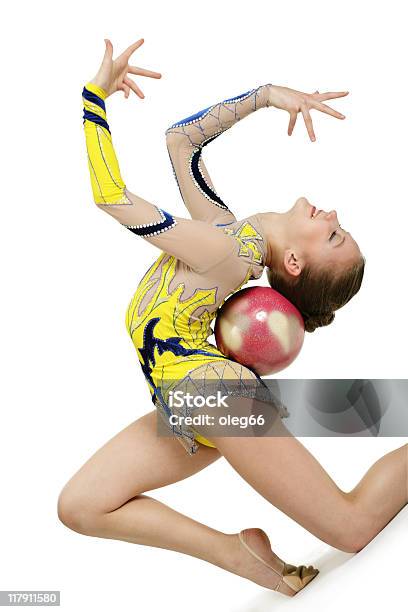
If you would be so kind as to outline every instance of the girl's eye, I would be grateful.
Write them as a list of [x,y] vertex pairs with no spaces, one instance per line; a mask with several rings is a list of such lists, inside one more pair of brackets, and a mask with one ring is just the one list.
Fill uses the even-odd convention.
[[329,239],[329,240],[333,240],[332,239],[336,234],[338,232],[334,231],[331,235]]

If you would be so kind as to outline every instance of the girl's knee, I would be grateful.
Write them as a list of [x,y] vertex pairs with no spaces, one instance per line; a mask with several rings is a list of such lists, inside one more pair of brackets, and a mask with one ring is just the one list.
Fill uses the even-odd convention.
[[97,535],[98,531],[103,515],[98,513],[91,505],[88,499],[79,492],[71,489],[65,486],[58,497],[57,508],[58,519],[66,526],[76,532],[87,535]]
[[361,534],[347,528],[337,535],[331,545],[336,548],[344,552],[351,553],[355,553],[359,552],[363,548],[364,548],[367,542],[362,539]]
[[329,543],[336,548],[345,552],[352,553],[356,553],[363,549],[375,535],[375,528],[372,523],[370,515],[362,509],[359,503],[349,494],[345,492],[344,496],[345,508],[345,512],[340,513],[333,530],[333,541]]

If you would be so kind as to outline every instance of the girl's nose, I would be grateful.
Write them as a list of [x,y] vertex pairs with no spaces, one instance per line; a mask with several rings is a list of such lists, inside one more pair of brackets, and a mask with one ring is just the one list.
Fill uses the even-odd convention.
[[327,215],[327,217],[329,220],[336,219],[337,221],[337,214],[335,210],[331,210]]

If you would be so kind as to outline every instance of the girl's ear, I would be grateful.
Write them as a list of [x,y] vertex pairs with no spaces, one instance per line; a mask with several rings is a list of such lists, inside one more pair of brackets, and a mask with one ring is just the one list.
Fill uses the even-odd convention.
[[299,276],[302,270],[302,265],[300,260],[297,256],[295,252],[287,248],[284,253],[284,260],[283,262],[284,268],[290,275],[295,276]]

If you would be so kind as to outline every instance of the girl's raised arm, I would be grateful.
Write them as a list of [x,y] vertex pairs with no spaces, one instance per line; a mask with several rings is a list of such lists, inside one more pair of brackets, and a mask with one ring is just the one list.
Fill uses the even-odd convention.
[[203,109],[192,115],[175,123],[166,130],[166,142],[175,177],[185,204],[192,218],[202,220],[208,223],[228,224],[236,220],[235,216],[217,193],[202,158],[202,148],[215,138],[252,112],[270,105],[269,98],[269,89],[272,84],[266,84]]
[[134,233],[142,237],[162,250],[181,260],[199,273],[204,273],[238,250],[239,246],[234,238],[200,220],[193,220],[177,217],[129,191],[122,178],[107,119],[105,103],[107,92],[95,83],[87,82],[82,93],[84,108],[83,122],[88,156],[88,164],[94,200],[98,207],[107,212]]

